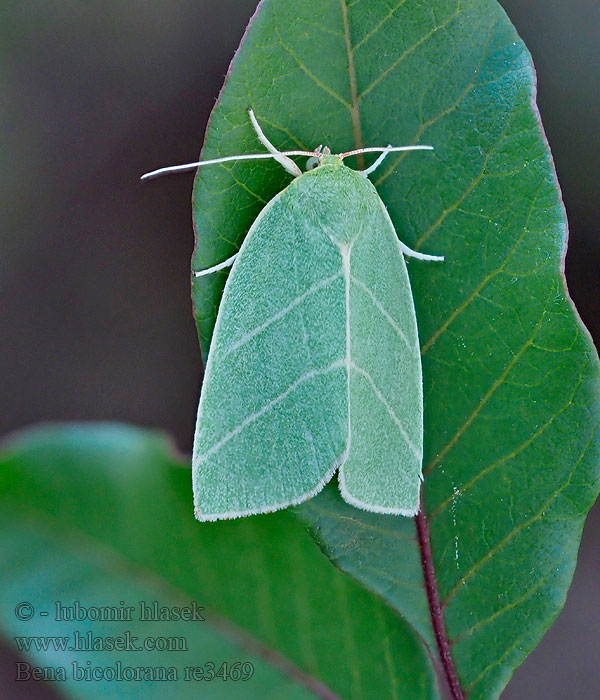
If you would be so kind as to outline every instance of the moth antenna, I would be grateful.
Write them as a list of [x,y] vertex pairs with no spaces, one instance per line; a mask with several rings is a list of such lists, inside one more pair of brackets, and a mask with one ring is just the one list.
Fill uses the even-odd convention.
[[302,174],[302,172],[297,164],[281,152],[271,143],[262,130],[253,112],[252,108],[248,108],[248,113],[250,120],[259,140],[267,149],[279,163],[283,166],[285,170],[296,177]]
[[394,152],[418,150],[434,150],[434,147],[429,145],[409,145],[411,146],[393,147],[395,146],[379,147],[367,147],[346,152],[338,155],[343,159],[350,156],[366,153],[375,152]]
[[[147,173],[141,176],[141,180],[147,180],[164,175],[195,170],[197,168],[201,166],[241,160],[264,159],[276,159],[276,155],[269,153],[261,153],[259,154],[245,154],[225,157],[201,161],[180,165],[163,167]],[[291,155],[312,157],[315,153],[307,151],[287,151],[278,153],[279,156],[291,156]]]
[[381,154],[370,167],[366,168],[365,170],[359,171],[366,177],[377,169],[379,166],[385,159],[390,152],[391,143]]

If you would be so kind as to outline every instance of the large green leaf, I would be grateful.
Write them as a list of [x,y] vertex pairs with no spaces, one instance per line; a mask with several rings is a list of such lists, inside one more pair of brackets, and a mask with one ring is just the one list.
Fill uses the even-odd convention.
[[[83,653],[29,652],[37,664],[70,666],[73,660],[92,660],[93,666],[114,666],[117,661],[130,666],[202,666],[208,661],[252,661],[256,673],[248,682],[126,684],[126,697],[264,698],[283,699],[327,698],[432,700],[439,697],[429,658],[413,631],[387,604],[335,568],[321,553],[296,516],[288,512],[226,522],[199,524],[193,517],[190,472],[160,434],[115,425],[73,426],[39,428],[8,441],[0,455],[0,553],[4,568],[0,588],[0,628],[7,638],[30,635],[69,636],[74,626],[53,620],[54,600],[69,605],[76,599],[83,605],[136,605],[140,599],[171,606],[195,600],[205,608],[206,623],[148,623],[76,624],[82,634],[90,629],[103,636],[123,634],[127,629],[140,636],[186,636],[190,653],[141,652]],[[74,698],[124,697],[124,688],[108,681],[60,683],[58,687]],[[38,611],[50,610],[51,616],[18,623],[14,607],[21,601],[30,601]]]
[[[140,571],[132,572],[130,563],[69,527],[65,531],[41,514],[24,518],[20,509],[3,508],[0,512],[0,548],[5,573],[0,582],[1,615],[0,626],[13,647],[28,658],[28,664],[54,669],[64,694],[76,698],[130,698],[161,699],[165,697],[165,687],[179,699],[198,699],[199,685],[204,686],[202,698],[261,700],[266,697],[314,700],[319,696],[277,667],[266,662],[258,653],[215,622],[140,620],[142,604],[146,618],[157,602],[161,609],[191,607],[191,599]],[[125,621],[56,620],[59,603],[66,616],[77,600],[79,609],[108,606],[120,614],[125,610],[129,619]],[[149,643],[158,647],[145,652],[135,650],[121,651],[100,647],[93,651],[73,648],[76,639],[88,642],[91,636],[96,640],[121,639],[139,648]],[[210,676],[210,661],[216,674],[223,663],[240,665],[233,674],[244,671],[245,682],[215,678],[204,683],[190,681],[192,668],[205,669],[206,677]],[[19,620],[13,611],[23,602],[32,604],[37,612],[31,620]],[[146,682],[133,682],[124,676],[142,667]],[[92,682],[84,676],[92,671],[105,674]],[[27,677],[29,671],[21,666],[21,679]]]
[[[425,400],[425,465],[424,506],[430,525],[434,563],[446,627],[462,686],[472,698],[496,698],[516,667],[537,643],[562,606],[574,567],[583,520],[599,489],[598,368],[595,352],[567,297],[562,269],[567,224],[551,160],[535,105],[534,73],[528,52],[495,0],[406,0],[391,4],[383,0],[263,0],[234,61],[208,129],[203,155],[207,158],[259,150],[245,110],[252,105],[271,140],[281,148],[310,148],[324,142],[338,152],[362,145],[431,143],[435,153],[392,157],[374,180],[404,243],[447,258],[441,266],[411,260],[409,268],[422,346]],[[431,645],[431,634],[413,522],[371,515],[344,505],[331,488],[326,492],[297,510],[311,523],[322,548],[339,566],[385,597]],[[224,260],[236,250],[261,207],[290,180],[277,164],[239,162],[200,170],[194,186],[194,218],[197,236],[193,267],[198,270]],[[194,279],[193,294],[200,341],[206,354],[226,273]]]

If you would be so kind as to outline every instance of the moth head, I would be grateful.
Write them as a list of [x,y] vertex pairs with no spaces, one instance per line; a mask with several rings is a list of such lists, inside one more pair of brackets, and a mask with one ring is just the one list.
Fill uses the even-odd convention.
[[314,152],[314,154],[308,159],[305,168],[307,172],[323,165],[341,164],[341,157],[338,155],[332,155],[329,147],[320,145]]

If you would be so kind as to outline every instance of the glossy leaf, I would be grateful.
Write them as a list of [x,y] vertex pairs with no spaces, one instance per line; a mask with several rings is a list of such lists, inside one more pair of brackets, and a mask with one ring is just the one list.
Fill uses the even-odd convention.
[[[265,698],[281,700],[401,697],[410,700],[433,700],[439,697],[429,659],[410,627],[384,602],[335,568],[321,553],[299,519],[289,511],[232,521],[200,524],[193,517],[190,471],[160,434],[116,425],[69,425],[43,428],[24,433],[5,443],[0,454],[0,550],[4,567],[0,591],[0,628],[13,649],[12,636],[72,634],[70,625],[36,615],[29,625],[16,622],[14,609],[18,602],[29,601],[39,610],[53,610],[54,600],[85,605],[137,605],[139,600],[158,600],[161,605],[184,605],[193,599],[205,608],[206,622],[182,628],[181,624],[120,623],[78,626],[105,636],[133,629],[132,634],[187,637],[190,653],[126,652],[95,653],[93,665],[185,666],[224,661],[252,661],[256,673],[248,682],[128,684],[127,697],[140,697]],[[69,695],[80,699],[124,696],[111,682],[79,682],[68,686]],[[33,662],[69,667],[73,659],[90,658],[90,654],[48,652],[31,655]]]
[[[112,697],[162,699],[167,691],[182,699],[196,699],[202,687],[202,698],[219,699],[262,700],[266,697],[314,700],[319,696],[267,662],[217,624],[206,622],[151,620],[139,618],[158,615],[158,610],[191,607],[192,601],[180,591],[155,582],[154,577],[130,570],[130,562],[69,528],[67,533],[57,531],[57,523],[50,523],[41,513],[24,518],[20,509],[2,508],[0,512],[0,549],[5,573],[0,582],[0,595],[3,613],[0,620],[8,645],[26,657],[28,665],[48,669],[47,674],[56,674],[52,686],[72,697],[89,699]],[[73,615],[78,602],[77,615],[87,608],[108,607],[129,617],[128,621],[64,620],[61,616]],[[101,648],[110,637],[138,648],[145,644],[157,644],[158,648],[145,651]],[[33,604],[35,611],[32,620],[19,620],[14,613],[16,605],[24,602]],[[223,680],[216,676],[223,663],[240,665],[232,671],[239,680]],[[31,669],[19,665],[14,675],[26,678]],[[52,640],[46,649],[36,647],[31,635],[42,642]],[[80,648],[82,644],[97,645],[94,650]],[[192,680],[197,672],[208,680]],[[135,672],[145,680],[131,680]],[[65,650],[59,646],[67,639]],[[245,680],[241,680],[243,663]]]
[[[461,683],[471,698],[496,698],[518,664],[537,643],[562,606],[573,571],[583,520],[598,492],[598,367],[596,353],[568,298],[563,275],[566,222],[553,167],[535,104],[534,74],[528,52],[495,0],[405,0],[391,5],[383,0],[316,0],[310,3],[264,0],[235,59],[206,134],[205,158],[255,151],[258,146],[244,110],[251,104],[272,141],[282,148],[312,148],[323,142],[337,152],[363,145],[430,143],[436,148],[431,157],[397,156],[374,181],[402,240],[412,247],[447,256],[442,266],[410,261],[409,272],[416,306],[423,362],[425,405],[425,510],[430,522],[434,561],[445,621]],[[332,488],[297,510],[312,523],[323,550],[342,568],[385,597],[426,640],[431,641],[413,526],[402,519],[368,515],[343,504]],[[258,163],[201,169],[194,187],[194,217],[197,235],[193,270],[213,265],[234,253],[259,210],[290,180],[278,165]],[[194,280],[193,293],[200,340],[206,355],[225,274]]]

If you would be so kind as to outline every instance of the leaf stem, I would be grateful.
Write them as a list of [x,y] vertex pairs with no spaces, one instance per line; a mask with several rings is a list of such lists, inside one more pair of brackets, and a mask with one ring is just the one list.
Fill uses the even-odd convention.
[[450,648],[450,643],[446,632],[435,575],[428,522],[422,507],[415,517],[422,566],[433,629],[443,669],[450,691],[453,700],[464,700],[465,696],[460,684]]

